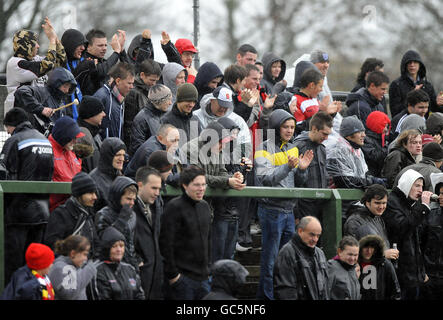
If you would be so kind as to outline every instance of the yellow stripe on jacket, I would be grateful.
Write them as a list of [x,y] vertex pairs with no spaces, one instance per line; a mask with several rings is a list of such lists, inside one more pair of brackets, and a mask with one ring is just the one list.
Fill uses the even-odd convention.
[[273,166],[280,166],[288,163],[288,156],[292,156],[298,158],[299,154],[299,151],[297,147],[294,147],[286,151],[283,151],[272,154],[265,150],[257,150],[255,153],[254,159],[258,158],[263,157],[270,161]]

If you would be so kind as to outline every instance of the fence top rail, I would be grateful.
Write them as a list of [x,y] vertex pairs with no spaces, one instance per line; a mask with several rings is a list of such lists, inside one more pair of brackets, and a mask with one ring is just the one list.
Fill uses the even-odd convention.
[[[205,195],[208,197],[239,197],[262,198],[296,198],[319,199],[329,199],[333,198],[333,189],[290,188],[261,187],[247,186],[241,191],[230,189],[225,190],[219,189],[208,188]],[[71,182],[35,181],[0,181],[3,193],[48,193],[71,194]],[[342,200],[353,200],[361,198],[363,191],[356,189],[334,189],[338,191]],[[181,189],[167,185],[162,194],[166,196],[177,196],[182,193]]]

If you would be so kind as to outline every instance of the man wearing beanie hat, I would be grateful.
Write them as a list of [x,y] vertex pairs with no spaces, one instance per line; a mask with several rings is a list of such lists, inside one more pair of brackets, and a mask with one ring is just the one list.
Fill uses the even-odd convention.
[[422,159],[419,163],[410,165],[402,169],[396,177],[394,182],[394,186],[398,186],[398,181],[401,176],[405,172],[409,169],[412,169],[418,172],[422,175],[424,179],[423,190],[434,191],[432,187],[431,179],[430,177],[432,173],[441,173],[440,167],[443,163],[443,147],[439,144],[435,142],[430,142],[423,147],[422,155]]
[[365,156],[368,167],[368,171],[371,176],[381,177],[381,173],[384,161],[388,153],[387,141],[388,139],[386,135],[388,135],[391,121],[385,113],[380,111],[373,111],[368,116],[366,122],[366,135],[363,146],[361,148]]
[[95,223],[95,214],[94,205],[97,198],[97,187],[95,181],[87,173],[79,172],[73,177],[71,187],[71,197],[63,204],[57,207],[50,215],[46,229],[44,243],[54,249],[57,240],[63,240],[72,235],[80,235],[86,237],[89,241],[91,245],[89,253],[90,258],[96,257],[96,251],[98,242],[98,238]]
[[[84,136],[76,122],[68,116],[65,116],[56,121],[53,130],[49,137],[49,140],[52,146],[54,153],[54,171],[52,181],[65,182],[71,182],[75,174],[81,171],[81,159],[78,159],[73,149],[76,139]],[[62,204],[67,200],[69,196],[61,194],[50,194],[50,211],[52,212],[58,205]]]
[[2,293],[1,300],[54,300],[54,291],[50,280],[48,274],[54,260],[54,252],[48,247],[40,243],[31,243],[28,247],[25,254],[26,264],[17,270],[9,283]]
[[162,84],[156,84],[149,89],[148,100],[142,109],[138,113],[133,120],[131,128],[130,143],[128,152],[130,156],[133,156],[139,147],[152,136],[156,134],[160,126],[160,120],[162,116],[164,116],[169,109],[172,103],[172,94],[170,89],[166,86]]
[[327,170],[337,188],[364,188],[375,183],[385,185],[385,180],[368,174],[368,167],[366,163],[364,154],[361,149],[364,144],[366,134],[364,124],[355,116],[344,117],[340,127],[340,136],[337,141],[335,147],[327,150]]
[[[7,139],[1,151],[0,161],[6,170],[7,176],[2,179],[26,181],[51,181],[54,169],[53,149],[51,144],[46,137],[35,129],[28,120],[26,112],[19,108],[13,108],[5,114],[4,124],[11,137]],[[23,194],[9,194],[5,195],[6,204],[4,221],[5,225],[4,236],[11,241],[5,241],[5,278],[8,282],[12,273],[24,264],[24,255],[25,249],[30,242],[42,242],[44,230],[49,214],[49,197],[45,194]]]
[[180,140],[184,143],[198,137],[202,129],[201,125],[197,117],[193,114],[192,110],[198,100],[198,93],[196,87],[190,83],[184,83],[178,88],[177,93],[176,101],[173,105],[171,110],[161,118],[161,123],[164,124],[168,123],[174,125],[176,128],[181,130],[180,135]]
[[98,98],[91,96],[85,95],[80,103],[78,108],[79,114],[77,121],[77,123],[82,131],[89,131],[92,137],[94,150],[92,155],[82,160],[82,171],[88,173],[97,167],[99,161],[101,144],[102,144],[102,139],[100,134],[101,125],[102,121],[105,116],[104,107],[102,103]]

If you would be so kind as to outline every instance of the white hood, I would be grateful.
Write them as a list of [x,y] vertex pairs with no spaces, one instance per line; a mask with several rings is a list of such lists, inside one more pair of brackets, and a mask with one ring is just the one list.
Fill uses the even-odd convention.
[[409,169],[403,173],[398,182],[397,188],[398,187],[405,195],[407,199],[408,197],[412,186],[417,179],[421,178],[424,180],[423,176],[418,172],[412,169]]
[[440,193],[436,190],[435,189],[438,183],[443,183],[443,172],[441,173],[431,173],[430,176],[432,186],[432,190],[434,193],[438,194]]

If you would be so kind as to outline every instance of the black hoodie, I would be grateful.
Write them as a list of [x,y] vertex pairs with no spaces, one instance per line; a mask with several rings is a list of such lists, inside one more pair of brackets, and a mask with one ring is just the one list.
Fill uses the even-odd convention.
[[[97,291],[97,298],[100,300],[144,300],[145,298],[144,293],[141,287],[141,281],[134,267],[124,262],[114,262],[110,261],[110,251],[112,246],[118,241],[122,241],[126,242],[125,238],[119,231],[112,227],[108,227],[103,232],[101,238],[101,245],[100,260],[103,261],[97,268],[97,279],[94,284]],[[126,243],[125,244],[125,251],[127,250]]]
[[[392,117],[393,117],[407,107],[406,97],[408,92],[414,89],[416,85],[423,84],[422,89],[430,96],[429,111],[434,112],[443,112],[443,107],[439,107],[436,103],[436,94],[433,85],[427,80],[426,73],[426,68],[418,52],[410,50],[403,55],[400,66],[401,76],[392,82],[389,89],[389,101]],[[420,65],[416,84],[409,76],[407,70],[407,63],[411,61],[418,61]]]
[[98,198],[96,202],[94,207],[96,211],[100,210],[102,208],[107,205],[108,194],[109,188],[114,179],[118,176],[122,175],[122,172],[116,169],[112,166],[112,162],[114,157],[116,153],[123,149],[126,151],[126,146],[120,139],[115,137],[111,137],[104,140],[101,146],[100,153],[100,159],[97,168],[91,171],[90,175],[97,185],[98,191],[97,196]]
[[360,88],[357,92],[349,94],[346,101],[348,108],[345,115],[349,116],[356,115],[362,122],[366,126],[366,120],[370,113],[374,111],[380,111],[386,113],[382,101],[378,101],[375,97],[371,95],[367,88]]
[[[264,66],[263,73],[262,85],[265,89],[267,94],[271,94],[273,86],[278,82],[284,79],[285,74],[286,70],[286,62],[281,58],[272,52],[268,52],[264,54],[262,61]],[[271,72],[271,68],[273,63],[278,62],[276,61],[280,61],[281,65],[281,72],[277,78],[273,78]]]
[[109,190],[108,205],[96,213],[96,225],[99,236],[102,236],[104,231],[107,227],[112,226],[124,235],[126,244],[125,253],[123,260],[124,261],[131,264],[136,268],[138,268],[138,259],[135,253],[135,238],[136,216],[135,212],[127,205],[122,206],[120,202],[125,189],[132,185],[137,186],[136,182],[129,178],[124,176],[119,176],[112,183]]
[[208,83],[212,80],[218,77],[221,77],[221,81],[219,82],[218,86],[222,85],[224,77],[223,73],[220,69],[215,63],[211,62],[206,62],[201,65],[199,69],[196,77],[194,81],[194,84],[198,91],[198,101],[193,109],[196,110],[200,108],[200,101],[205,94],[211,93],[214,89],[208,87]]

